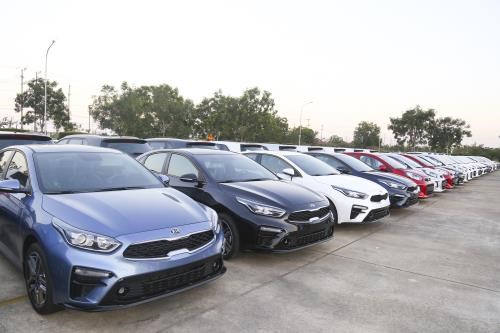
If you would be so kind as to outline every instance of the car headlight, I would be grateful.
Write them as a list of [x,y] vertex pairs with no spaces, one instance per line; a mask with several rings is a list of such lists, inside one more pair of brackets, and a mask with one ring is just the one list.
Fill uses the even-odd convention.
[[423,179],[425,178],[420,175],[409,171],[406,171],[405,174],[409,177],[416,180],[421,181],[425,180]]
[[384,184],[390,187],[391,188],[402,190],[406,190],[407,187],[404,185],[399,183],[386,180],[379,180],[379,182]]
[[238,197],[236,197],[236,200],[240,203],[247,207],[252,213],[259,215],[261,215],[278,218],[284,216],[286,213],[286,211],[280,208],[264,204],[250,200]]
[[209,221],[213,230],[217,233],[220,231],[220,225],[218,215],[216,212],[216,211],[209,207],[206,207],[209,215]]
[[68,244],[75,247],[92,251],[109,253],[117,249],[121,244],[120,242],[110,237],[105,236],[93,233],[75,228],[54,217],[52,220],[52,225],[61,233]]
[[368,198],[368,194],[352,190],[339,187],[331,185],[333,189],[338,191],[348,197],[360,199],[364,199]]

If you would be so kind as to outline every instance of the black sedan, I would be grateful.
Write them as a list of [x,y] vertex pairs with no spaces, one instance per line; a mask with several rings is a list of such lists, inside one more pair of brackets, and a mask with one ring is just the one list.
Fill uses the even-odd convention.
[[226,240],[223,254],[225,259],[232,257],[241,249],[252,249],[279,252],[291,251],[324,241],[333,237],[335,221],[328,201],[324,196],[298,185],[279,180],[275,175],[254,161],[240,154],[224,151],[201,149],[170,149],[151,151],[136,158],[155,173],[169,175],[170,185],[186,194],[197,201],[217,210]]
[[377,171],[368,166],[368,165],[353,157],[345,154],[316,151],[311,151],[305,154],[313,156],[325,162],[339,171],[343,173],[349,174],[373,181],[382,186],[388,191],[392,208],[401,208],[410,206],[418,202],[418,197],[419,189],[416,183],[406,178],[393,174]]

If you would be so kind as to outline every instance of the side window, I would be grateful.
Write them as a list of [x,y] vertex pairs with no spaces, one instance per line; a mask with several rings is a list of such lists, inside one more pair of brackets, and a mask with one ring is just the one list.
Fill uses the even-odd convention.
[[2,176],[7,167],[7,164],[12,154],[12,150],[8,150],[1,153],[0,154],[0,177]]
[[364,155],[361,155],[360,158],[360,160],[374,169],[378,170],[381,164],[382,166],[382,163],[381,163],[375,159]]
[[59,144],[68,144],[68,141],[70,140],[66,139],[62,139],[64,140],[60,140],[56,143]]
[[84,143],[83,144],[83,139],[77,138],[72,138],[74,139],[70,139],[68,143],[68,144],[83,145]]
[[5,179],[17,179],[20,183],[22,187],[26,187],[28,183],[29,177],[28,169],[25,157],[20,153],[16,152],[13,157],[9,165],[6,175]]
[[261,165],[262,165],[274,173],[281,173],[284,169],[288,168],[292,168],[293,170],[293,167],[286,162],[279,158],[274,156],[263,154],[262,153],[261,160]]
[[169,164],[167,174],[170,176],[180,177],[189,174],[193,174],[199,177],[199,173],[196,167],[185,157],[181,155],[176,154],[172,154]]
[[343,163],[332,157],[327,156],[323,155],[315,155],[313,156],[324,162],[328,164],[334,168],[338,169],[338,167],[345,167],[345,165]]
[[144,165],[149,169],[155,172],[160,173],[163,171],[163,166],[167,156],[167,153],[156,153],[158,154],[153,154],[146,158]]
[[258,156],[259,155],[255,154],[251,153],[253,154],[245,154],[245,156],[255,161],[257,161]]

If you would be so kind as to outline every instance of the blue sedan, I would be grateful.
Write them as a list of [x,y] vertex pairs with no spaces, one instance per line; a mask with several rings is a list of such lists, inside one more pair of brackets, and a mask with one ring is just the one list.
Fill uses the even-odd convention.
[[110,149],[86,146],[57,146],[29,145],[8,147],[0,151],[0,252],[23,271],[28,295],[34,309],[41,314],[47,314],[65,307],[93,311],[120,308],[153,300],[214,280],[226,271],[221,257],[224,237],[215,211],[194,201],[180,192],[167,186],[168,178],[159,178],[126,154]]

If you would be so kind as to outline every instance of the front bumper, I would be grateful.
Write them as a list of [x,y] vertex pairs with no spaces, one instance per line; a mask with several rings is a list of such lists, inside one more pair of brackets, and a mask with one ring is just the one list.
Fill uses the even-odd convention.
[[416,191],[400,191],[391,193],[389,197],[391,203],[391,207],[394,208],[405,208],[413,205],[417,203],[418,202],[419,194],[419,190],[417,187]]

